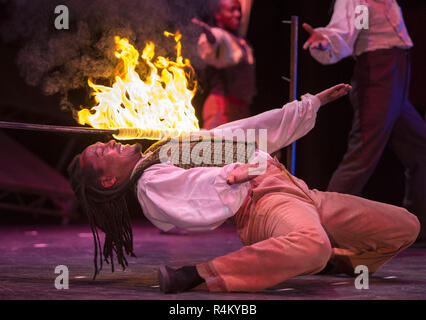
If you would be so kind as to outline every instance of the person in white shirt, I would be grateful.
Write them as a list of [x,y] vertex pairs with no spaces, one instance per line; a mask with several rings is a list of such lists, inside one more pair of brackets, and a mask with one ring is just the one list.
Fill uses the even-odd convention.
[[203,106],[203,128],[210,130],[222,124],[250,116],[250,107],[252,100],[256,93],[255,72],[255,62],[252,48],[244,37],[238,33],[241,23],[241,5],[239,0],[208,0],[211,18],[210,25],[195,18],[191,21],[201,27],[203,33],[199,36],[198,47],[199,55],[206,65],[204,76],[208,94]]
[[420,219],[422,226],[418,241],[426,241],[426,125],[421,116],[409,101],[410,63],[409,50],[413,45],[405,25],[401,10],[395,0],[336,0],[330,24],[323,28],[313,28],[307,24],[302,25],[310,35],[304,46],[318,62],[326,65],[335,63],[347,57],[354,57],[356,61],[352,81],[351,101],[354,111],[352,128],[348,140],[348,148],[340,164],[332,176],[327,190],[361,196],[364,188],[375,169],[388,143],[405,168],[405,193],[403,205]]
[[[252,117],[232,122],[206,132],[196,132],[192,134],[206,140],[219,139],[221,148],[227,132],[257,130],[254,139],[259,147],[248,153],[249,140],[232,140],[233,151],[240,152],[237,146],[240,142],[247,146],[247,152],[242,151],[247,161],[240,162],[233,152],[231,161],[224,161],[222,152],[218,162],[198,162],[201,149],[204,156],[208,154],[207,149],[199,148],[198,141],[190,144],[191,157],[188,163],[184,157],[184,144],[178,153],[177,162],[172,162],[167,148],[173,140],[168,139],[156,143],[142,154],[139,145],[123,145],[113,141],[91,145],[73,160],[69,167],[71,186],[88,216],[95,242],[95,278],[102,267],[102,257],[113,266],[113,251],[123,269],[128,264],[125,255],[133,255],[132,230],[125,195],[134,190],[147,219],[164,231],[177,227],[191,231],[203,231],[215,229],[229,219],[235,223],[240,238],[245,246],[236,251],[195,266],[184,266],[176,270],[162,265],[159,270],[160,290],[166,293],[186,291],[205,281],[210,291],[258,291],[298,275],[320,273],[328,264],[337,272],[352,274],[357,265],[366,265],[371,274],[399,252],[413,243],[418,233],[419,227],[417,218],[405,209],[348,195],[311,190],[303,181],[291,175],[284,166],[266,152],[274,152],[308,133],[314,127],[317,111],[321,106],[346,94],[352,87],[343,83],[315,95],[305,94],[302,99]],[[102,251],[98,229],[106,233]]]

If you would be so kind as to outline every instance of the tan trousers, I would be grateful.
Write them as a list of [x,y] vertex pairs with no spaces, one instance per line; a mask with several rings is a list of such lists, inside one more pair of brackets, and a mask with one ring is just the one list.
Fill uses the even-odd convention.
[[309,189],[304,182],[291,175],[276,159],[268,163],[268,168],[266,173],[251,180],[251,190],[243,205],[234,217],[239,236],[245,246],[236,251],[208,262],[197,265],[197,270],[206,283],[210,291],[258,291],[277,284],[295,276],[319,273],[329,261],[343,272],[351,275],[356,265],[366,265],[370,273],[374,272],[399,252],[412,244],[418,235],[420,226],[417,217],[402,208],[368,200],[354,196],[330,192],[322,192]]

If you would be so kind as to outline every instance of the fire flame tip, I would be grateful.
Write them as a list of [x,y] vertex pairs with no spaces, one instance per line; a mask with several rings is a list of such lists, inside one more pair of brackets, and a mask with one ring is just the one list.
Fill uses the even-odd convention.
[[[175,62],[166,57],[158,57],[154,63],[155,46],[153,42],[147,42],[141,56],[149,70],[144,81],[142,81],[135,69],[139,62],[139,53],[129,42],[127,38],[114,37],[117,47],[115,54],[117,58],[121,59],[120,72],[115,78],[115,83],[110,87],[94,84],[92,79],[88,78],[88,84],[93,90],[92,94],[98,104],[91,109],[84,109],[78,112],[78,122],[82,124],[88,124],[96,128],[124,128],[129,127],[141,130],[142,138],[153,139],[159,139],[167,135],[175,136],[184,132],[199,131],[198,120],[195,116],[195,111],[191,104],[191,100],[195,94],[197,81],[190,79],[194,72],[189,60],[182,57],[180,41],[181,35],[178,30],[175,34],[164,31],[165,36],[173,36],[177,43],[176,48],[177,53]],[[192,73],[184,72],[187,67],[191,69]],[[191,89],[188,88],[188,83],[191,83]],[[144,130],[136,128],[145,128]]]

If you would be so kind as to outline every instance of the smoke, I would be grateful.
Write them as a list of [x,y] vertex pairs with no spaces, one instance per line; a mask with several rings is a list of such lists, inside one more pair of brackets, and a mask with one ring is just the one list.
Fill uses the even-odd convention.
[[[82,89],[88,90],[87,82],[88,78],[106,82],[113,80],[117,60],[114,55],[115,47],[114,36],[126,37],[140,52],[148,41],[153,41],[156,46],[156,54],[172,57],[175,55],[175,43],[172,38],[163,37],[163,30],[174,32],[178,30],[182,33],[182,56],[189,58],[196,69],[204,67],[197,55],[196,48],[197,39],[201,31],[191,23],[191,18],[206,15],[206,0],[89,0],[72,0],[59,2],[52,0],[0,0],[7,10],[7,16],[0,27],[0,34],[5,42],[20,41],[22,45],[16,60],[22,76],[29,85],[40,86],[44,94],[51,95],[59,93],[62,98],[60,106],[64,109],[72,108],[73,104],[70,100],[70,94],[73,90]],[[61,4],[69,8],[69,30],[59,30],[55,29],[55,7]]]

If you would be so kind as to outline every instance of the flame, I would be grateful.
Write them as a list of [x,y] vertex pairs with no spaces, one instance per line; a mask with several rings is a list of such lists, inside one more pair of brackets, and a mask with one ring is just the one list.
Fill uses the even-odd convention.
[[[175,137],[185,132],[199,131],[198,120],[191,102],[196,90],[196,83],[194,82],[193,90],[188,88],[188,84],[194,72],[189,60],[181,57],[181,35],[178,31],[175,35],[166,31],[163,33],[167,37],[174,37],[176,44],[176,60],[172,61],[159,55],[154,62],[155,50],[155,44],[149,41],[142,52],[141,58],[149,69],[143,82],[135,69],[139,62],[139,53],[129,42],[126,38],[115,37],[116,49],[115,55],[122,63],[115,77],[115,82],[111,87],[95,84],[89,79],[88,84],[93,90],[97,105],[90,109],[83,109],[78,112],[78,122],[83,125],[88,124],[95,128],[104,129],[137,128],[128,132],[139,132],[124,136],[120,134],[113,136],[118,139],[132,139],[136,138],[159,139],[169,136]],[[190,72],[186,72],[189,68]]]

